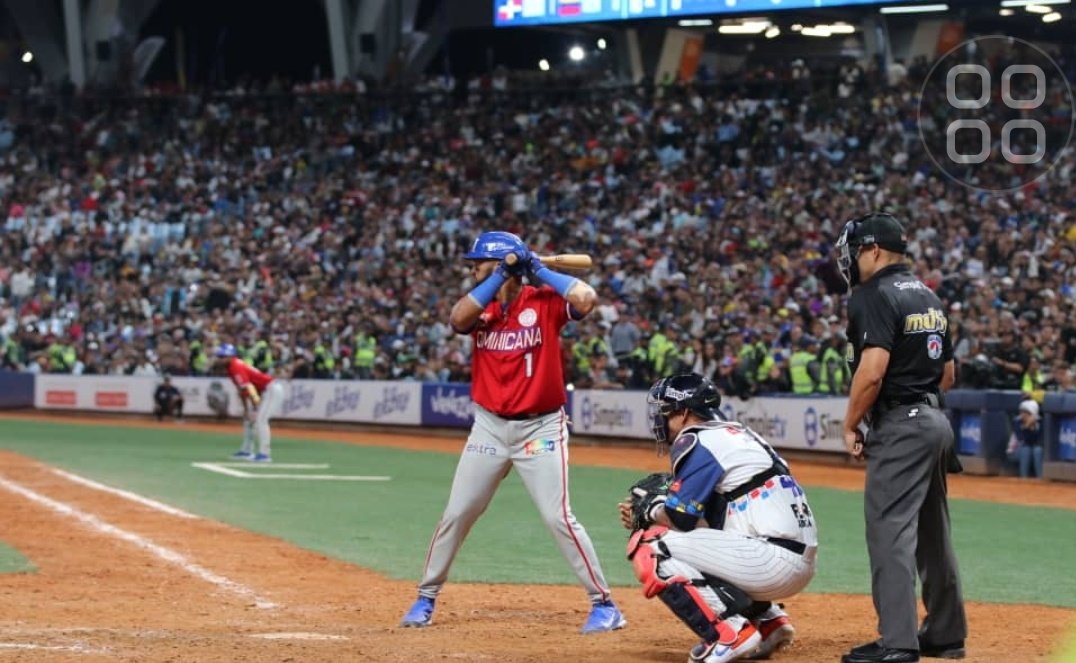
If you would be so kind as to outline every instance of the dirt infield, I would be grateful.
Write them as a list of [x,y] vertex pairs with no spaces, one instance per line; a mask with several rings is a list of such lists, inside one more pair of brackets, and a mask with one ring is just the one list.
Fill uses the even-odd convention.
[[[40,463],[9,453],[0,453],[0,478],[110,524],[183,557],[189,564],[169,563],[111,532],[80,525],[40,503],[0,489],[0,538],[18,549],[40,569],[35,574],[0,574],[0,661],[429,661],[682,661],[694,640],[659,603],[645,600],[637,590],[619,589],[616,596],[630,622],[623,632],[585,637],[577,634],[588,608],[579,587],[448,584],[440,600],[434,628],[420,630],[400,629],[396,624],[414,596],[413,583],[389,580],[365,569],[300,549],[284,542],[203,519],[183,519],[68,481]],[[969,661],[1037,660],[1059,641],[1076,616],[1076,611],[1030,606],[970,605]],[[848,646],[874,637],[869,597],[804,594],[785,602],[799,630],[798,644],[775,660],[832,663]],[[1021,483],[1021,491],[1006,490],[1006,480],[958,476],[953,483],[953,496],[1070,507],[1076,504],[1076,486]],[[459,440],[274,428],[276,434],[425,449],[457,451]],[[580,445],[572,448],[573,463],[645,469],[660,469],[662,461],[646,450]],[[807,484],[860,488],[863,473],[855,468],[812,467],[799,462],[797,470]],[[215,585],[191,571],[194,564],[231,584]],[[191,423],[185,428],[235,432],[237,427]],[[106,425],[158,426],[148,422],[107,420]],[[1028,628],[1000,628],[1015,616]],[[258,607],[253,595],[270,599],[276,607]],[[100,419],[63,420],[101,424]]]

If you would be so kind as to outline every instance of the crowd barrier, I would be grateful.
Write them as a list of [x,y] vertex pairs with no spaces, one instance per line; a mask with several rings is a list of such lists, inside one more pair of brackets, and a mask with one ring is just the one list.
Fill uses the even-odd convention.
[[[971,472],[983,474],[1012,474],[1015,470],[1006,453],[1012,430],[1012,422],[1023,396],[1021,392],[1013,390],[952,390],[946,394],[946,404],[956,437],[957,449],[966,468]],[[1076,481],[1076,393],[1046,393],[1041,409],[1043,413],[1044,477],[1049,478]]]
[[[474,419],[468,384],[438,384],[392,381],[351,381],[285,380],[285,395],[278,417],[296,421],[325,421],[466,429]],[[44,410],[73,410],[141,414],[153,412],[153,393],[160,380],[156,377],[32,375],[0,372],[0,407],[33,407]],[[722,408],[727,418],[744,422],[779,448],[827,452],[843,452],[841,429],[847,398],[770,396],[745,399],[724,399]],[[1009,474],[1013,469],[1005,454],[1014,415],[1021,397],[1020,392],[953,390],[946,395],[947,409],[956,437],[958,451],[968,471],[985,474]],[[627,440],[649,439],[645,391],[574,390],[568,393],[568,410],[575,434]],[[1042,404],[1047,478],[1076,480],[1076,393],[1049,393]],[[228,379],[217,377],[173,377],[172,381],[185,397],[185,413],[197,416],[239,416],[242,407]]]
[[[293,380],[285,382],[284,399],[278,417],[285,419],[435,427],[469,427],[474,418],[469,385],[408,382]],[[727,417],[747,423],[778,447],[842,451],[840,426],[846,400],[841,398],[802,398],[762,397],[749,400],[726,399],[722,407]],[[160,380],[154,377],[37,375],[33,383],[32,405],[39,409],[103,411],[117,413],[145,414],[153,411],[153,393]],[[646,391],[617,391],[576,390],[569,393],[568,410],[576,434],[628,439],[650,439],[646,413]],[[171,380],[185,398],[185,413],[197,416],[238,416],[242,410],[231,384],[224,378],[175,377]]]

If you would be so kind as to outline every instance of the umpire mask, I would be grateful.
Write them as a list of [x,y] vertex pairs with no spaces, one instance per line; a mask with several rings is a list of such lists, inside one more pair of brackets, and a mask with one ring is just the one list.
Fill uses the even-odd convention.
[[888,251],[901,254],[905,253],[907,248],[907,238],[903,224],[891,213],[873,212],[847,222],[838,238],[836,245],[838,266],[842,276],[848,285],[849,292],[861,282],[861,278],[858,265],[859,250],[865,246],[876,245]]
[[855,219],[847,222],[841,232],[835,246],[837,253],[837,261],[840,272],[848,287],[849,292],[859,284],[860,280],[858,265],[858,245],[852,246],[859,221]]

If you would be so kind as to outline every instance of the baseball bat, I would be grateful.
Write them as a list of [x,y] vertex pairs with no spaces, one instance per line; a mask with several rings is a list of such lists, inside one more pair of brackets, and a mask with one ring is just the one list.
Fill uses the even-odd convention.
[[[552,268],[575,269],[588,269],[592,267],[592,259],[590,255],[584,254],[557,254],[549,256],[540,256],[540,261],[545,265]],[[513,253],[506,256],[505,261],[510,265],[515,264],[519,259],[517,255]]]

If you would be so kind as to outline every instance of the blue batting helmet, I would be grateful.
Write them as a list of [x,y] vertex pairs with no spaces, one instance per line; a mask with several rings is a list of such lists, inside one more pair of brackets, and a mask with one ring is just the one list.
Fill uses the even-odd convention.
[[504,258],[510,253],[517,253],[522,259],[527,256],[528,250],[525,244],[517,235],[502,231],[488,231],[479,235],[472,246],[470,251],[464,254],[464,260],[500,260]]
[[225,343],[218,347],[216,352],[216,356],[220,358],[231,357],[235,357],[237,353],[236,347],[232,344]]

